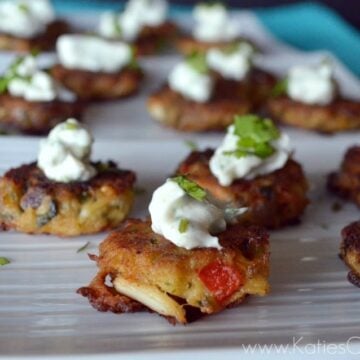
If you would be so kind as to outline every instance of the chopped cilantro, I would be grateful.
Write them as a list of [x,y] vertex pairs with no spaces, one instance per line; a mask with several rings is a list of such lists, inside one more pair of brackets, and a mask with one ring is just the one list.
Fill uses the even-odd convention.
[[116,15],[118,14],[116,14],[113,19],[113,26],[116,36],[120,37],[122,34],[122,29],[121,25],[119,21],[119,17]]
[[69,120],[65,122],[64,126],[66,130],[75,130],[79,129],[79,127],[77,123],[73,121],[69,121]]
[[20,3],[19,5],[18,3],[18,7],[21,12],[26,13],[26,14],[30,12],[29,6],[28,5],[24,3]]
[[279,138],[281,133],[279,131],[270,119],[263,119],[256,115],[245,115],[243,116],[236,116],[234,123],[234,134],[238,136],[237,149],[224,152],[224,155],[234,156],[238,158],[244,157],[250,155],[254,155],[260,158],[264,159],[272,155],[276,151],[270,143],[270,142]]
[[182,218],[179,223],[179,232],[181,233],[185,233],[188,229],[189,224],[189,220],[185,218]]
[[190,196],[196,200],[201,201],[205,200],[206,196],[206,191],[201,187],[194,182],[190,180],[184,176],[177,176],[173,178],[170,179],[175,182]]
[[190,54],[186,59],[186,63],[193,69],[199,73],[204,74],[208,73],[209,70],[206,59],[206,55],[201,53],[194,52],[191,56]]
[[277,97],[286,93],[288,85],[288,80],[289,79],[285,78],[276,83],[271,92],[271,94],[273,97]]
[[9,66],[9,68],[4,75],[0,77],[0,94],[4,93],[7,89],[10,82],[15,79],[21,79],[25,81],[31,81],[31,76],[23,76],[18,73],[18,69],[20,65],[21,65],[25,58],[25,56],[21,56],[16,58],[14,62]]
[[10,263],[10,260],[8,258],[4,257],[0,257],[0,266],[4,266]]
[[76,252],[79,253],[83,251],[87,248],[88,248],[88,247],[90,244],[90,242],[86,242],[85,244],[78,249],[77,250]]
[[196,143],[194,141],[190,140],[185,140],[185,144],[190,150],[195,151],[199,148],[198,147]]

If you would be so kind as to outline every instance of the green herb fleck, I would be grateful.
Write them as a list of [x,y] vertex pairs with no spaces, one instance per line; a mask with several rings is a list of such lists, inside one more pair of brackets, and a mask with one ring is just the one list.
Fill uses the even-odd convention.
[[186,59],[186,63],[193,69],[199,73],[204,74],[208,73],[209,69],[207,63],[205,54],[201,53],[194,52],[193,54],[189,55]]
[[4,266],[8,264],[10,264],[10,260],[8,258],[4,257],[0,257],[0,266]]
[[237,149],[224,152],[224,155],[234,156],[238,158],[244,157],[250,155],[254,155],[262,159],[264,159],[272,155],[275,151],[270,142],[279,138],[281,133],[279,131],[270,119],[263,119],[256,115],[245,115],[243,116],[236,116],[234,123],[234,134],[238,136]]
[[31,81],[31,76],[22,76],[18,74],[18,69],[20,65],[21,65],[25,58],[25,56],[20,56],[22,57],[17,57],[13,63],[9,66],[9,68],[4,75],[0,77],[0,94],[6,92],[10,82],[15,79],[20,79],[26,81]]
[[30,10],[28,5],[24,3],[20,3],[18,6],[19,10],[22,12],[27,14],[27,12],[28,14]]
[[199,148],[198,147],[196,143],[194,141],[190,140],[186,140],[185,143],[185,144],[190,150],[195,151]]
[[288,84],[288,80],[289,79],[285,78],[276,83],[271,92],[271,96],[273,97],[277,97],[286,93],[287,92]]
[[90,242],[86,242],[84,245],[79,248],[78,248],[76,252],[78,253],[82,252],[86,249],[87,249],[90,244]]
[[189,224],[189,220],[185,218],[182,218],[179,223],[179,232],[181,233],[185,233],[188,229]]
[[201,201],[205,200],[206,196],[207,195],[205,190],[197,184],[186,177],[184,176],[177,176],[173,178],[170,179],[175,182],[190,196],[196,200]]
[[72,121],[67,121],[64,125],[65,129],[68,130],[77,130],[79,128],[77,123],[76,123]]
[[137,55],[136,57],[137,51],[135,46],[131,46],[131,59],[128,66],[131,69],[136,70],[140,69],[140,66],[137,60]]

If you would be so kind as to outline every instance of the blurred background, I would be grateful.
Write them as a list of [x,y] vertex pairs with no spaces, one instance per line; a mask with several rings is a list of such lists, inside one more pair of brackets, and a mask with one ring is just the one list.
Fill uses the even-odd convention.
[[[328,50],[334,54],[355,74],[360,76],[360,0],[330,0],[308,1],[270,0],[225,0],[221,1],[232,8],[243,9],[251,9],[263,25],[278,39],[298,49],[311,51],[320,50]],[[124,1],[119,0],[53,0],[57,10],[61,13],[67,14],[78,11],[90,11],[121,10]],[[197,1],[191,0],[170,0],[172,15],[184,16]]]
[[[320,0],[316,2],[306,2],[309,3],[313,3],[324,4],[337,11],[341,16],[358,29],[360,29],[360,0]],[[304,1],[274,0],[226,0],[221,2],[228,4],[230,6],[240,8],[252,8],[256,7],[263,8],[279,5],[283,5],[300,3],[304,3]],[[59,0],[58,3],[69,4],[79,3],[85,5],[92,5],[105,7],[123,3],[121,0],[81,0],[77,1],[71,0]],[[169,3],[179,6],[187,6],[192,5],[198,1],[191,0],[173,0]]]

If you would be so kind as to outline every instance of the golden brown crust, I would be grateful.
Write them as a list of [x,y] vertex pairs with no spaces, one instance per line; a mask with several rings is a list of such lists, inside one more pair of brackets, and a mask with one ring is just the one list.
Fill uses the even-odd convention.
[[[241,226],[231,227],[219,235],[222,250],[207,248],[188,250],[176,246],[162,237],[152,232],[150,222],[131,219],[124,222],[120,228],[112,233],[100,244],[97,262],[99,269],[98,274],[89,286],[78,290],[82,295],[87,296],[94,307],[101,311],[125,312],[143,310],[144,306],[136,309],[134,304],[117,292],[113,295],[112,290],[102,288],[106,293],[96,290],[104,286],[104,280],[108,275],[115,284],[117,278],[130,279],[133,283],[148,286],[154,286],[181,304],[188,304],[183,309],[200,309],[201,312],[210,314],[240,303],[247,294],[265,295],[268,291],[269,254],[268,234],[262,229],[255,227],[246,228]],[[215,263],[221,264],[228,269],[234,269],[240,272],[244,278],[242,283],[224,298],[219,299],[205,284],[202,275],[203,270]]]
[[360,102],[337,97],[333,102],[328,105],[311,105],[298,102],[293,100],[286,96],[272,97],[268,100],[266,108],[270,116],[281,123],[324,133],[333,133],[360,128]]
[[178,31],[176,24],[170,21],[168,21],[158,26],[145,26],[142,30],[139,37],[134,43],[135,48],[137,56],[143,56],[155,54],[161,52],[165,48],[173,43],[174,39],[177,37]]
[[329,191],[343,198],[355,202],[360,208],[360,146],[354,146],[347,150],[343,160],[339,171],[331,173],[328,178],[327,186]]
[[48,26],[44,34],[43,34],[31,39],[20,38],[9,35],[4,33],[0,34],[0,50],[7,50],[21,52],[29,52],[32,50],[36,50],[41,51],[54,49],[57,38],[61,35],[69,32],[69,26],[66,22],[61,20],[57,20],[50,24]]
[[116,227],[130,211],[133,199],[133,185],[135,181],[135,175],[132,171],[119,170],[114,162],[107,163],[94,163],[98,171],[97,175],[88,181],[67,183],[62,183],[49,180],[37,166],[33,163],[9,170],[0,180],[0,223],[4,229],[14,229],[21,232],[54,234],[62,236],[73,236],[98,232]]
[[132,95],[138,91],[144,75],[142,71],[138,68],[135,69],[127,68],[118,73],[97,73],[75,69],[68,69],[59,64],[53,67],[51,71],[53,77],[61,84],[75,93],[81,100],[103,100],[121,98]]
[[177,174],[185,175],[208,191],[213,197],[222,203],[236,208],[244,206],[248,207],[248,211],[238,220],[245,224],[249,224],[260,225],[272,229],[278,228],[287,225],[293,224],[298,222],[308,203],[307,195],[308,185],[307,181],[300,165],[293,160],[289,160],[283,168],[263,176],[259,176],[253,180],[237,179],[228,187],[221,186],[216,178],[211,172],[209,166],[209,161],[213,154],[213,150],[209,149],[201,152],[197,151],[190,154],[179,166],[177,170]]
[[213,48],[225,49],[230,46],[238,44],[240,42],[245,41],[251,43],[248,39],[240,38],[230,41],[212,42],[208,42],[200,41],[196,39],[189,35],[183,35],[178,38],[176,42],[176,46],[179,52],[186,56],[196,53],[204,53]]
[[209,102],[205,103],[200,103],[187,99],[180,94],[172,90],[166,85],[149,97],[147,106],[150,114],[154,119],[168,126],[173,127],[179,130],[197,132],[205,131],[222,130],[232,123],[234,119],[234,115],[240,115],[259,111],[262,103],[269,95],[276,81],[273,76],[259,69],[254,69],[245,80],[241,82],[223,79],[215,75],[217,79],[213,96]]
[[343,260],[351,270],[348,275],[348,278],[350,282],[359,287],[360,287],[360,221],[357,221],[350,224],[343,229],[341,234],[342,236],[342,240],[340,248],[340,255]]
[[7,130],[28,134],[32,134],[36,135],[47,134],[53,127],[69,118],[73,117],[80,120],[82,115],[84,104],[78,101],[72,102],[65,102],[57,100],[48,102],[31,102],[19,97],[14,97],[7,93],[0,95],[0,128]]

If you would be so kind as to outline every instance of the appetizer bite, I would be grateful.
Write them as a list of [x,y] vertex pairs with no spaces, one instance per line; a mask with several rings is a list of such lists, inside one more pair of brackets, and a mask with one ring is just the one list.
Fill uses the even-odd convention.
[[57,124],[64,121],[70,117],[82,118],[83,104],[77,100],[76,95],[63,87],[55,81],[51,75],[45,70],[40,69],[37,59],[35,55],[29,55],[17,58],[0,78],[0,128],[5,131],[12,131],[27,134],[46,134]]
[[342,240],[340,248],[340,256],[345,263],[350,269],[350,271],[348,274],[348,280],[356,286],[360,287],[360,221],[352,223],[344,228],[341,233],[342,237]]
[[334,172],[329,175],[327,184],[329,191],[342,198],[353,202],[360,207],[360,146],[354,146],[347,150],[347,151],[342,162],[339,172]]
[[13,229],[21,232],[33,234],[53,234],[66,237],[94,233],[114,228],[120,224],[130,211],[133,201],[135,176],[133,172],[119,169],[114,162],[91,162],[90,158],[93,139],[90,133],[74,119],[70,119],[65,122],[56,126],[50,133],[47,139],[41,141],[38,161],[9,170],[0,179],[0,228],[7,230]]
[[49,0],[5,0],[0,2],[0,50],[9,50],[23,52],[28,52],[34,49],[39,50],[49,50],[54,48],[57,37],[62,34],[68,31],[68,26],[64,21],[56,20],[54,11]]
[[163,50],[166,46],[170,45],[177,35],[177,28],[175,24],[167,19],[168,15],[168,4],[166,0],[130,0],[126,3],[124,11],[120,13],[106,12],[101,16],[98,31],[100,36],[113,40],[121,40],[129,43],[133,45],[137,55],[150,55]]
[[329,62],[325,61],[315,66],[296,66],[290,69],[287,77],[274,88],[274,96],[268,99],[267,109],[268,113],[275,119],[282,123],[310,130],[326,133],[333,133],[360,128],[360,102],[346,98],[341,94],[338,86],[333,76],[333,70],[332,66]]
[[195,23],[192,34],[181,35],[177,41],[177,47],[180,52],[185,55],[190,55],[196,52],[206,52],[210,49],[215,48],[226,48],[237,43],[242,40],[244,40],[240,35],[238,24],[231,17],[225,6],[221,3],[217,2],[210,2],[208,3],[200,3],[195,6],[193,12],[193,16]]
[[234,115],[259,111],[266,98],[270,95],[276,81],[273,76],[252,66],[253,49],[246,43],[238,43],[227,50],[211,49],[205,54],[193,54],[175,66],[169,75],[167,84],[150,96],[148,100],[148,111],[154,119],[164,124],[182,131],[191,131],[195,132],[215,130],[222,130],[232,123]]
[[113,42],[93,36],[85,35],[62,35],[57,42],[57,51],[59,63],[52,68],[52,74],[59,82],[72,91],[80,98],[84,100],[101,100],[121,98],[132,95],[138,91],[143,77],[143,73],[134,57],[133,49],[128,44],[120,42]]
[[248,210],[238,218],[234,217],[233,222],[239,222],[243,224],[254,224],[263,226],[270,229],[278,228],[298,222],[308,203],[307,196],[308,184],[300,164],[292,159],[292,152],[288,136],[277,129],[270,119],[263,119],[255,115],[247,115],[245,116],[236,116],[233,125],[229,126],[227,133],[222,143],[216,150],[194,151],[181,163],[177,170],[177,174],[184,175],[205,189],[216,201],[223,208],[233,208],[246,207]]
[[[242,302],[247,295],[265,296],[269,290],[268,278],[269,274],[269,249],[268,234],[259,227],[227,226],[224,211],[211,202],[203,188],[184,177],[170,178],[154,192],[149,208],[152,221],[128,220],[117,230],[111,233],[100,245],[99,256],[91,256],[97,263],[99,271],[89,286],[79,289],[79,293],[88,298],[93,307],[100,311],[111,311],[117,313],[133,312],[147,309],[163,316],[173,323],[178,322],[184,324],[191,320],[191,313],[212,314]],[[111,280],[112,288],[105,283],[107,278]]]

